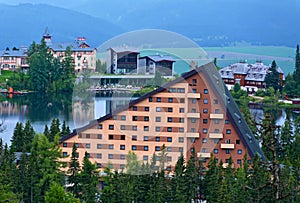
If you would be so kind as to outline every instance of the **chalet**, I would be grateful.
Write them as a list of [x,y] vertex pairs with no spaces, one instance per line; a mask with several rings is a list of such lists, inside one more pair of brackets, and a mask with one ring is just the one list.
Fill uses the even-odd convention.
[[7,49],[3,51],[0,51],[0,59],[1,69],[4,70],[15,70],[20,69],[27,73],[29,66],[27,58],[27,48],[23,47],[20,49],[15,49],[11,50]]
[[140,68],[140,73],[143,74],[155,74],[156,70],[160,72],[162,76],[173,76],[174,67],[174,63],[175,61],[173,57],[165,55],[160,55],[156,54],[158,55],[152,55],[141,57],[139,58]]

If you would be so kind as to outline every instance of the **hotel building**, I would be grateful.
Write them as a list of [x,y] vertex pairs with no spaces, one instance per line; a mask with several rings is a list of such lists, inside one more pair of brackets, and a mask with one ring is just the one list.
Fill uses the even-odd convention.
[[224,84],[213,62],[202,66],[198,67],[184,74],[180,77],[172,81],[167,83],[135,100],[131,101],[127,106],[120,108],[98,119],[92,121],[87,125],[81,128],[75,130],[70,134],[62,138],[60,145],[65,161],[69,163],[73,144],[77,145],[77,150],[79,154],[79,161],[82,162],[85,152],[87,152],[92,162],[96,163],[99,168],[105,168],[110,162],[114,169],[121,169],[125,167],[126,163],[126,156],[130,150],[136,153],[139,160],[146,162],[150,160],[153,154],[161,152],[162,146],[166,146],[167,156],[167,170],[173,170],[178,158],[182,152],[187,159],[193,150],[203,161],[205,166],[212,155],[226,164],[231,156],[236,168],[240,165],[245,154],[247,153],[250,160],[257,152],[263,159],[264,156],[262,151],[242,116],[238,108]]
[[[264,89],[266,88],[266,84],[265,79],[270,67],[264,64],[260,61],[258,61],[254,64],[250,64],[243,62],[236,63],[223,68],[222,68],[219,72],[226,85],[229,90],[233,90],[235,83],[239,83],[242,89],[248,92],[257,92],[258,89]],[[282,85],[283,87],[285,78],[282,70],[278,66],[277,70],[279,74],[281,87]]]

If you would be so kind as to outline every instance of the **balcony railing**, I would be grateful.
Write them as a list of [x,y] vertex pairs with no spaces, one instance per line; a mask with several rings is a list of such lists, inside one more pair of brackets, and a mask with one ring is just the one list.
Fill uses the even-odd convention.
[[187,98],[200,99],[201,97],[200,93],[187,93]]
[[187,132],[186,135],[187,138],[199,138],[200,136],[199,137],[199,132]]
[[210,114],[210,119],[224,119],[224,114]]
[[223,134],[221,133],[209,133],[209,138],[216,139],[222,139],[223,138]]
[[234,144],[226,144],[222,143],[221,146],[222,149],[234,149],[235,145],[234,147]]
[[205,158],[210,158],[211,156],[211,154],[209,153],[200,152],[202,153],[197,153],[198,157]]
[[200,113],[199,112],[197,113],[188,112],[187,114],[186,112],[186,117],[189,118],[200,118]]

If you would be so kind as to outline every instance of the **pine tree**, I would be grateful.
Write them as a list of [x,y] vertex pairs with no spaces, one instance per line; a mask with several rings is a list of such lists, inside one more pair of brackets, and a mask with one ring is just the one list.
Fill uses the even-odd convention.
[[29,120],[28,120],[25,125],[23,132],[24,146],[25,152],[30,152],[31,146],[35,133],[33,128]]
[[275,91],[280,90],[281,90],[280,80],[279,73],[277,70],[277,65],[275,61],[272,61],[272,64],[268,71],[268,72],[265,79],[266,85],[267,88],[272,87],[273,87]]
[[68,127],[65,120],[64,120],[62,125],[61,132],[61,137],[65,136],[71,133],[69,126]]
[[300,57],[299,50],[299,46],[298,44],[296,48],[295,63],[295,70],[293,75],[294,77],[294,81],[300,81]]
[[65,192],[64,187],[55,182],[52,182],[50,186],[50,187],[49,191],[46,192],[45,199],[45,203],[80,203],[80,200],[72,196],[72,194],[70,193]]
[[171,180],[171,198],[173,202],[184,202],[186,198],[185,197],[185,191],[189,188],[186,188],[185,179],[184,175],[186,170],[184,158],[183,154],[181,152],[181,155],[179,156],[175,166],[174,172],[174,176]]
[[12,152],[22,152],[23,150],[24,145],[23,128],[23,124],[21,122],[17,122],[11,141],[11,146],[10,148]]
[[196,164],[196,155],[194,151],[193,149],[193,151],[190,158],[187,163],[185,174],[185,184],[187,184],[185,190],[186,197],[186,201],[191,201],[189,200],[194,199],[197,197],[198,181],[199,177],[198,176],[198,172]]
[[85,155],[83,160],[83,164],[82,171],[80,174],[80,182],[82,194],[81,199],[85,201],[87,203],[92,203],[96,202],[96,195],[98,192],[97,190],[98,178],[96,170],[96,166],[90,162],[87,151],[86,153],[85,151]]
[[75,197],[79,197],[80,187],[80,167],[78,159],[77,147],[76,146],[74,142],[72,149],[71,160],[68,171],[67,170],[68,178],[68,184],[72,186],[69,186],[67,190],[73,193]]
[[54,138],[58,133],[60,137],[60,122],[58,118],[56,119],[54,118],[51,123],[49,136],[48,138],[50,142],[53,142],[54,140]]

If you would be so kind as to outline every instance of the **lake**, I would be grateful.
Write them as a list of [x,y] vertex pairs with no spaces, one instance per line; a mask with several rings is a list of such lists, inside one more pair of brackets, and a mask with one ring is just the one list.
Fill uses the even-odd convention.
[[[90,93],[86,93],[74,95],[64,94],[55,95],[51,94],[39,94],[15,95],[11,98],[10,98],[5,95],[0,95],[0,120],[5,122],[4,123],[5,130],[0,133],[0,137],[7,143],[9,144],[15,127],[17,122],[21,122],[25,123],[28,119],[31,122],[36,132],[43,132],[46,123],[49,127],[53,118],[59,118],[61,123],[65,120],[69,126],[71,130],[86,125],[91,120],[96,119],[109,113],[114,109],[127,104],[133,99],[136,99],[129,93],[119,92],[113,93],[107,92],[103,92],[100,94]],[[285,110],[277,110],[272,112],[277,119],[277,124],[282,126],[287,116]],[[257,109],[251,108],[250,113],[258,119],[263,117],[264,113],[263,109]]]

